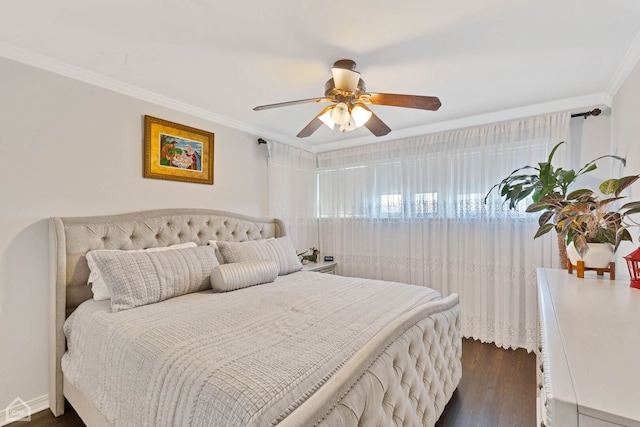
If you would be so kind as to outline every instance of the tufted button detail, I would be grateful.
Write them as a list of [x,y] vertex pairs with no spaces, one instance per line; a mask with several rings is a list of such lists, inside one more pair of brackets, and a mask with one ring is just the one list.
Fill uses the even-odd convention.
[[[323,418],[323,425],[340,425],[345,418],[355,419],[359,425],[435,425],[435,414],[442,412],[439,409],[455,389],[461,376],[460,363],[461,348],[460,331],[450,319],[442,320],[439,313],[430,318],[422,320],[404,333],[404,339],[395,341],[385,350],[364,375],[370,379],[357,382],[351,390],[342,397],[338,405]],[[363,408],[361,402],[363,389],[374,404]],[[449,342],[444,336],[452,337],[453,343]],[[354,412],[352,408],[358,408],[358,413]],[[369,387],[373,382],[376,387]]]

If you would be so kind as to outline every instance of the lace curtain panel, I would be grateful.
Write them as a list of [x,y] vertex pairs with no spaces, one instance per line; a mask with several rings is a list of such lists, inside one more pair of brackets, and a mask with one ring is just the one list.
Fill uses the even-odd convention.
[[[517,167],[527,164],[534,165],[547,157],[552,147],[569,136],[569,114],[560,114],[353,148],[318,154],[318,205],[299,187],[290,189],[298,203],[272,212],[276,216],[290,209],[296,213],[294,222],[300,230],[309,229],[307,221],[310,211],[300,205],[307,204],[318,210],[320,246],[323,253],[335,255],[342,275],[382,279],[432,287],[444,295],[454,292],[460,293],[462,311],[462,331],[464,335],[503,347],[534,349],[536,339],[536,267],[559,267],[555,235],[533,240],[537,226],[537,215],[525,213],[526,200],[517,211],[509,211],[497,192],[493,192],[485,204],[483,200],[488,190]],[[308,185],[312,185],[308,174],[298,171]],[[563,152],[559,152],[556,158],[562,163]],[[313,233],[299,231],[300,236]]]
[[298,253],[302,252],[310,248],[319,246],[318,233],[317,208],[316,154],[288,145],[271,141],[267,141],[269,155],[268,164],[268,215],[280,219],[284,222],[288,234],[291,238]]

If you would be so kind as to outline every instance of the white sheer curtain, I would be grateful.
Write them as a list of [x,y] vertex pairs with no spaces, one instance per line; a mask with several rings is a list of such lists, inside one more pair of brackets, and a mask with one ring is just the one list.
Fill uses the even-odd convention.
[[[450,132],[318,154],[319,204],[321,248],[325,254],[333,254],[338,262],[340,274],[404,282],[432,287],[444,294],[460,293],[463,335],[505,347],[533,349],[536,341],[536,267],[559,265],[554,235],[533,241],[537,225],[537,215],[524,213],[525,202],[519,211],[509,211],[495,191],[484,205],[483,199],[488,190],[517,167],[527,164],[534,165],[546,158],[552,146],[568,137],[570,115],[561,114]],[[558,153],[557,159],[561,161],[563,153]]]
[[298,253],[319,245],[318,236],[317,205],[316,154],[288,145],[268,140],[269,159],[268,164],[268,215],[283,220],[288,234],[292,239]]

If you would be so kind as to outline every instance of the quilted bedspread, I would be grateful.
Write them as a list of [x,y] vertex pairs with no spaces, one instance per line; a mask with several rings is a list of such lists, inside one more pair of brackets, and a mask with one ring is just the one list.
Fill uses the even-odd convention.
[[62,360],[63,371],[67,379],[84,393],[98,410],[115,426],[264,426],[276,424],[311,395],[356,352],[394,318],[417,306],[441,297],[437,292],[425,287],[307,272],[300,272],[278,277],[275,282],[225,293],[199,292],[112,314],[108,301],[86,301],[69,317],[64,326],[69,348]]

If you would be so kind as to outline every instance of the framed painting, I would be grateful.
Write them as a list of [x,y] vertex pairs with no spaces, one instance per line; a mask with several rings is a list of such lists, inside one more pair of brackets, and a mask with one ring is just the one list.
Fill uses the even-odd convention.
[[145,115],[144,120],[144,178],[150,178],[209,184],[213,184],[214,162],[214,133],[175,123],[161,119]]

